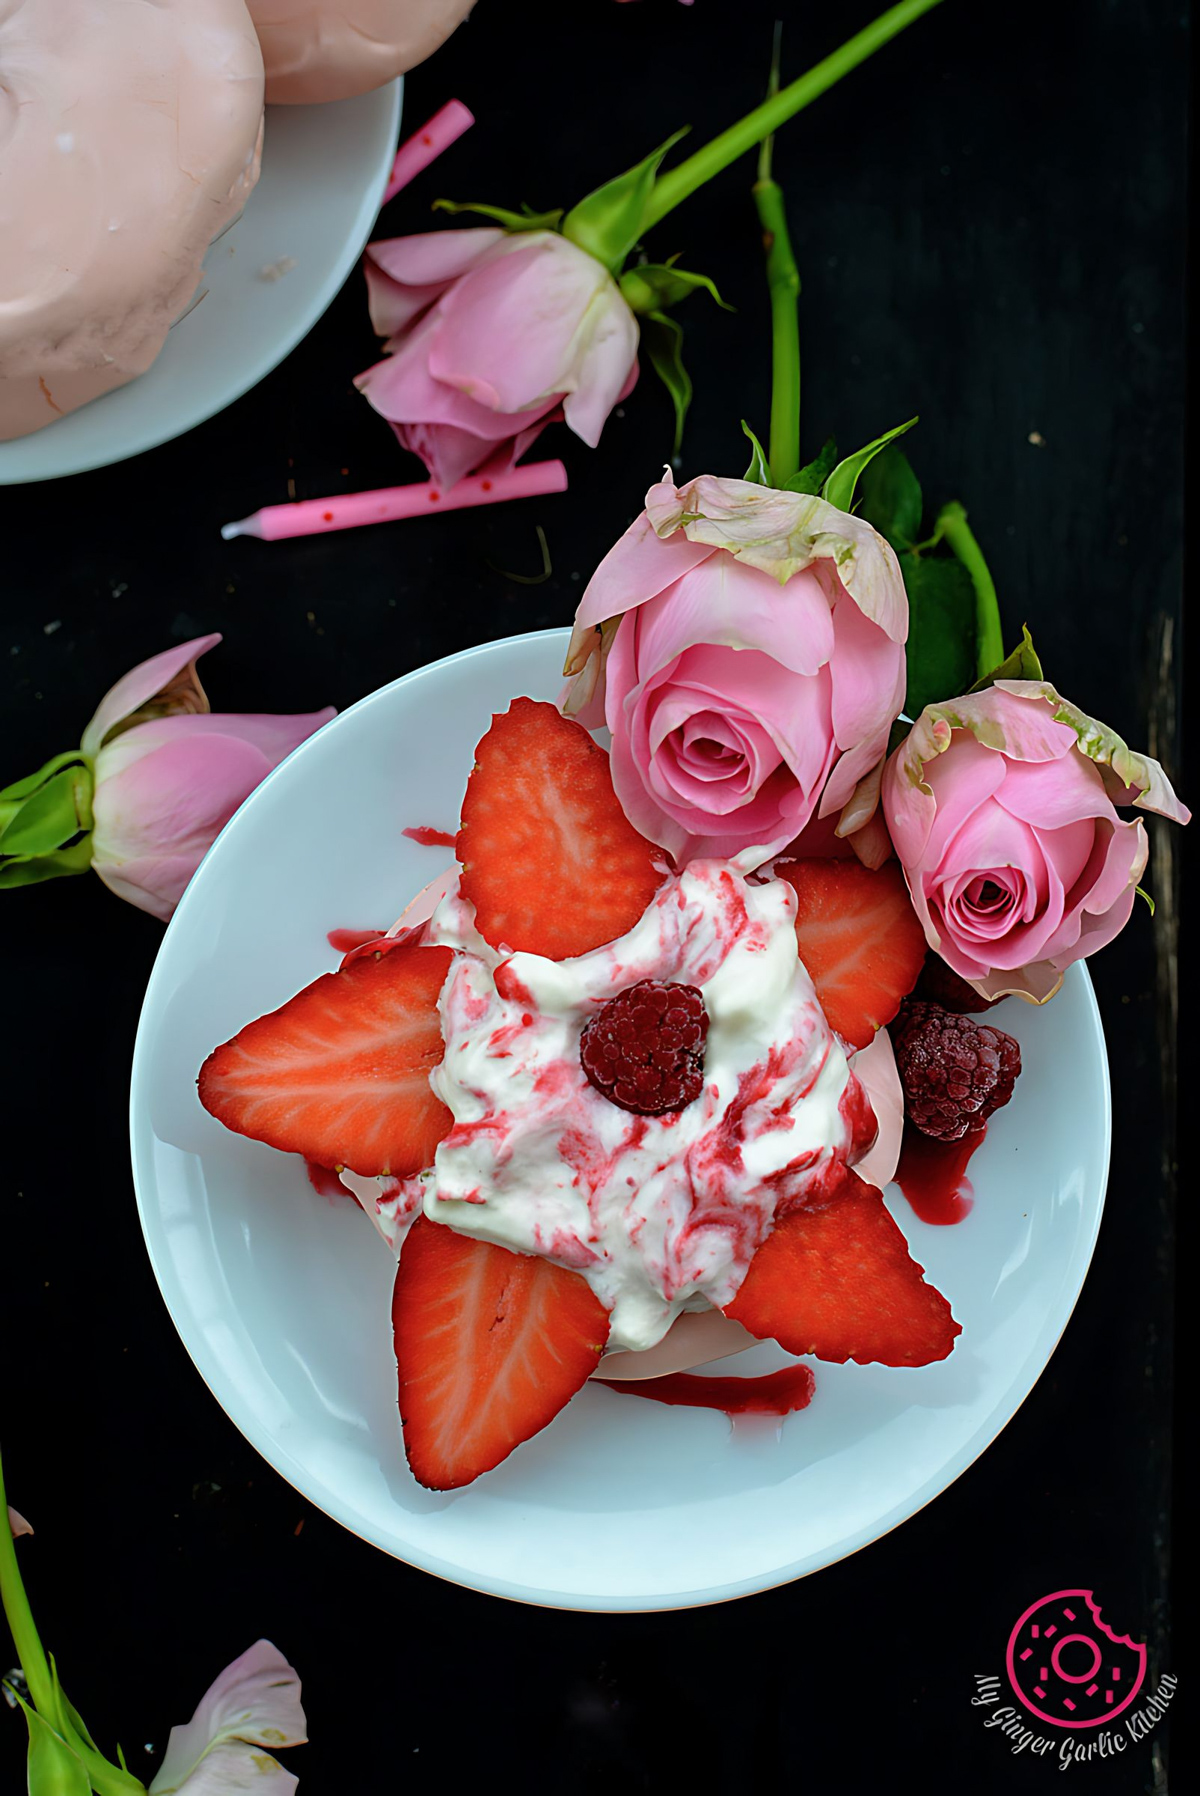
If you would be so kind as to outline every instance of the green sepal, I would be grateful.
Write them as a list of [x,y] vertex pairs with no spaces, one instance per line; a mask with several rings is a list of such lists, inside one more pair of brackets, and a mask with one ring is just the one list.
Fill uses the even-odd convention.
[[77,759],[53,774],[22,800],[0,803],[0,858],[42,856],[53,852],[93,826],[91,803],[93,776],[87,764]]
[[1041,680],[1046,678],[1027,626],[1022,625],[1022,641],[1004,660],[983,677],[977,680],[968,690],[972,693],[985,690],[999,680]]
[[851,510],[859,477],[873,458],[890,443],[913,427],[919,419],[915,416],[904,423],[890,430],[838,464],[827,478],[821,492],[823,498],[838,509],[847,512]]
[[60,1734],[9,1685],[8,1689],[24,1713],[29,1733],[29,1748],[27,1766],[27,1785],[29,1796],[91,1796],[92,1782],[84,1764]]
[[1155,901],[1149,892],[1139,885],[1135,889],[1136,896],[1144,900],[1150,910],[1151,918],[1155,913]]
[[87,1727],[63,1690],[59,1678],[55,1656],[51,1652],[48,1656],[53,1686],[57,1725],[60,1731],[72,1746],[76,1744],[74,1736],[95,1753],[99,1750]]
[[765,453],[759,440],[744,418],[741,422],[742,429],[752,446],[752,454],[750,463],[743,478],[747,481],[769,487],[773,485],[770,467]]
[[50,854],[6,860],[0,857],[0,890],[41,883],[51,879],[77,875],[89,871],[93,859],[92,838],[89,834],[69,846],[58,849]]
[[640,264],[629,268],[619,277],[618,284],[627,304],[635,314],[644,315],[669,309],[700,288],[705,289],[723,310],[734,311],[733,307],[723,300],[713,280],[705,275],[681,269],[670,262],[664,264]]
[[641,340],[654,370],[668,390],[674,406],[676,423],[673,453],[679,453],[687,413],[694,389],[682,361],[682,327],[664,313],[652,313],[646,318],[641,331]]
[[874,457],[862,474],[859,513],[899,552],[915,545],[919,539],[924,507],[921,485],[906,456],[897,446],[890,446]]
[[833,437],[827,439],[816,457],[800,469],[784,483],[784,490],[815,496],[819,495],[822,487],[834,469],[837,459],[837,446]]
[[640,163],[588,194],[567,213],[562,225],[562,233],[579,247],[596,258],[615,274],[642,234],[646,203],[653,189],[658,169],[665,155],[688,132],[686,127],[675,133]]
[[909,631],[906,648],[907,686],[904,709],[914,719],[929,704],[954,698],[966,692],[975,668],[975,591],[969,575],[960,562],[950,556],[917,557],[907,553],[899,558],[909,602]]
[[87,761],[81,750],[75,748],[53,756],[35,773],[18,780],[0,789],[0,816],[2,818],[5,806],[23,800],[31,795],[63,767]]
[[469,212],[489,218],[500,224],[507,230],[514,233],[541,230],[557,230],[563,215],[563,208],[539,213],[524,205],[518,212],[484,203],[456,202],[440,198],[433,202],[433,209],[455,214]]

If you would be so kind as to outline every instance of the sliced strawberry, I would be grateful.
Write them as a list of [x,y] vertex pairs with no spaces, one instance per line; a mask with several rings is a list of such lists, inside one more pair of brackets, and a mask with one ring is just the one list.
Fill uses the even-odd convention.
[[610,1331],[608,1314],[582,1277],[547,1260],[465,1237],[422,1216],[413,1224],[402,1249],[393,1298],[393,1322],[404,1438],[409,1464],[419,1483],[442,1491],[461,1487],[500,1463],[519,1444],[546,1426],[588,1379],[598,1362]]
[[922,1269],[909,1255],[905,1238],[887,1210],[881,1193],[849,1171],[836,1195],[819,1205],[802,1205],[780,1221],[756,1253],[740,1289],[724,1312],[759,1338],[773,1338],[788,1351],[830,1361],[916,1366],[946,1358],[961,1330],[946,1299],[924,1280]]
[[891,1021],[920,974],[927,944],[896,860],[874,871],[855,860],[812,859],[780,865],[776,871],[795,888],[798,902],[796,925],[800,956],[810,975],[831,1027],[854,1047],[865,1047],[879,1028]]
[[479,743],[464,803],[456,853],[463,868],[461,891],[475,905],[478,928],[491,944],[560,960],[582,954],[624,934],[639,920],[662,878],[652,863],[662,855],[629,824],[613,790],[607,755],[579,724],[561,715],[553,705],[518,697]]
[[429,1072],[444,1056],[437,1000],[452,958],[449,948],[403,945],[385,954],[351,959],[340,971],[322,976],[273,1013],[255,1020],[207,1058],[199,1077],[199,1096],[206,1109],[232,1130],[331,1168],[347,1167],[364,1176],[413,1174],[431,1163],[436,1145],[452,1125],[451,1114],[430,1089]]

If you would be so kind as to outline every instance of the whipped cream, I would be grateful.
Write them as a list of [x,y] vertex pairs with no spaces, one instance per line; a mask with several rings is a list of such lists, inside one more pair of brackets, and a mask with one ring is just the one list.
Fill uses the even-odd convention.
[[[870,1105],[821,1009],[796,947],[794,891],[782,880],[749,883],[729,861],[699,861],[667,879],[630,933],[588,954],[566,961],[494,950],[475,929],[473,908],[454,888],[438,903],[427,937],[456,951],[440,1000],[446,1054],[430,1081],[455,1118],[430,1170],[370,1207],[384,1235],[397,1247],[419,1196],[429,1219],[515,1250],[541,1254],[582,1274],[611,1312],[610,1348],[638,1351],[656,1344],[681,1312],[729,1303],[776,1215],[815,1195],[868,1148],[876,1130]],[[703,1092],[680,1113],[645,1118],[623,1111],[589,1085],[578,1056],[582,1027],[612,996],[647,977],[699,987],[709,1016]]]

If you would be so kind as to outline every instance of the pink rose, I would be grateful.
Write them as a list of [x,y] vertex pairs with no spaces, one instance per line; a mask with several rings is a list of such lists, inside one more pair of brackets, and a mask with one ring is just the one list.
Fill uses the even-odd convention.
[[449,487],[486,462],[509,467],[559,414],[576,434],[594,448],[611,408],[631,390],[637,376],[638,323],[612,277],[599,261],[556,232],[542,230],[511,234],[497,228],[456,229],[376,242],[369,247],[365,264],[372,324],[386,340],[384,359],[356,379],[356,384],[375,410],[391,422],[402,445],[420,456],[434,479]]
[[907,738],[887,761],[882,780],[883,813],[928,940],[952,969],[988,998],[1016,992],[1041,1003],[1057,990],[1066,966],[1106,945],[1125,926],[1149,851],[1143,823],[1119,818],[1115,804],[1135,804],[1183,823],[1189,818],[1158,763],[1130,751],[1118,736],[1062,699],[1053,687],[1041,681],[1005,680],[980,693],[926,708]]
[[131,671],[103,699],[83,736],[82,749],[94,768],[92,867],[115,893],[165,921],[170,917],[194,871],[221,829],[253,789],[300,743],[335,715],[332,708],[297,716],[212,714],[194,669],[198,658],[222,640],[218,633],[164,651]]
[[582,598],[566,669],[576,680],[564,707],[593,726],[606,720],[613,739],[611,764],[615,789],[632,824],[678,859],[748,853],[747,864],[759,864],[794,840],[813,817],[832,817],[885,753],[888,732],[903,703],[908,608],[894,551],[869,525],[817,498],[704,475],[680,490],[667,481],[648,492],[645,510],[603,561]]

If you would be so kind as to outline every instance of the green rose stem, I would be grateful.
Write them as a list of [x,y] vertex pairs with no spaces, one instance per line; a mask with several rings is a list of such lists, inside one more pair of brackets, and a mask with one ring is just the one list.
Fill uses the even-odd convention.
[[1005,656],[996,589],[983,554],[968,524],[966,511],[959,501],[951,501],[942,508],[936,519],[933,540],[943,539],[966,569],[974,586],[976,601],[976,653],[977,677],[983,679],[1001,665]]
[[[773,136],[761,144],[757,179],[752,189],[763,233],[772,322],[772,385],[768,458],[773,484],[783,487],[799,468],[799,423],[801,388],[801,369],[798,306],[801,283],[790,240],[782,191],[772,177]],[[772,98],[778,89],[780,34],[777,26],[768,95]]]
[[[32,1707],[83,1765],[94,1789],[101,1796],[146,1796],[146,1786],[127,1771],[110,1763],[81,1736],[79,1719],[70,1712],[40,1641],[19,1570],[15,1544],[9,1523],[2,1464],[0,1459],[0,1598],[29,1690]],[[68,1763],[69,1755],[59,1747]]]
[[941,0],[901,0],[817,65],[764,101],[760,106],[667,173],[658,176],[646,200],[641,218],[642,230],[648,230],[705,183],[750,150],[875,53],[910,24],[939,4]]

